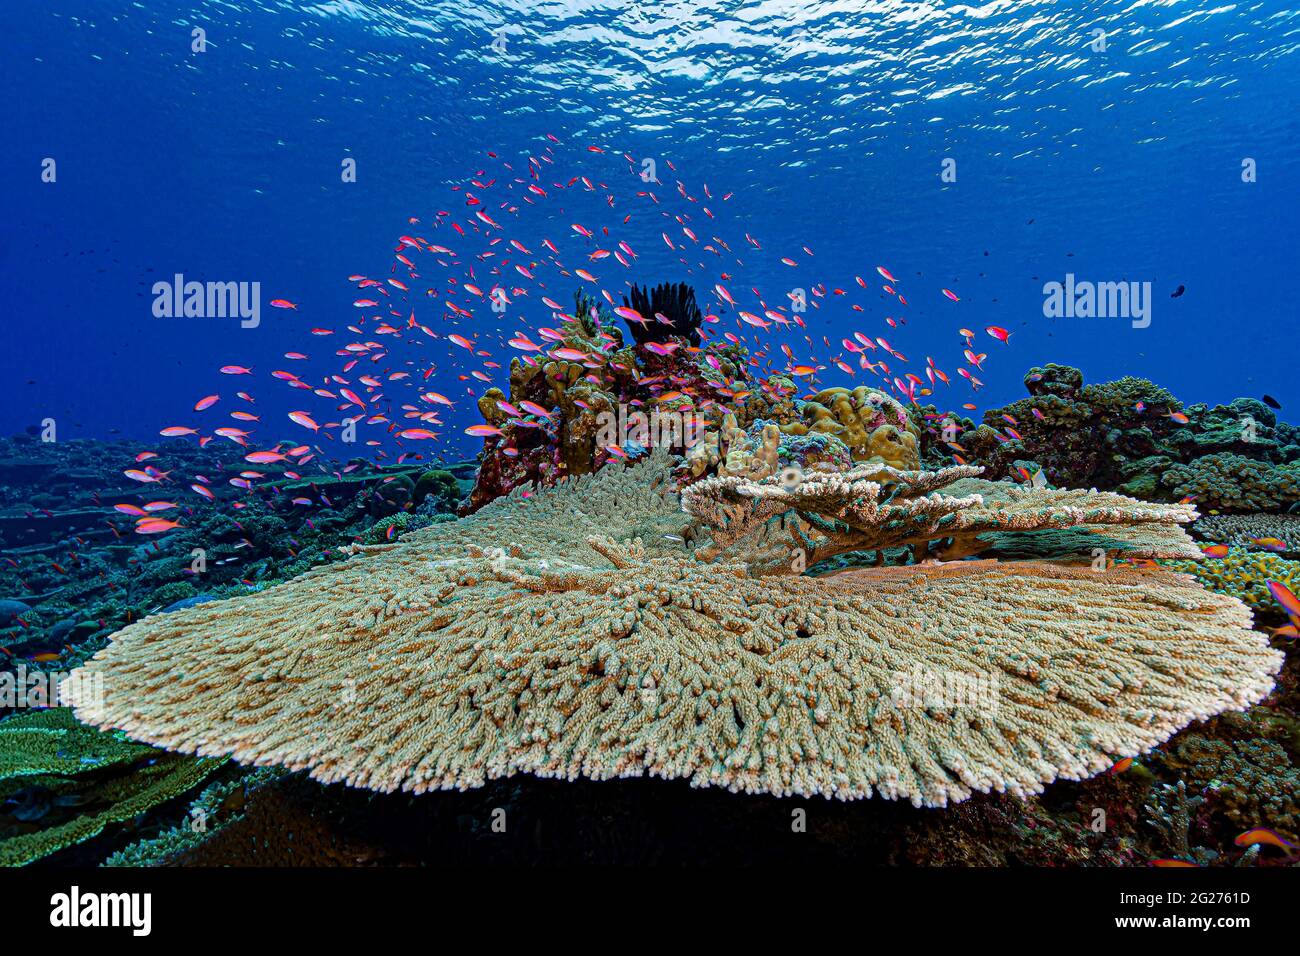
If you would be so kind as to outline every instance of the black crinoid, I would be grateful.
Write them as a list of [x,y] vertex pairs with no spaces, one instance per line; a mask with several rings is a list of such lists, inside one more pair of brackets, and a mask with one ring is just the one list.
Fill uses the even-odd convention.
[[[637,322],[629,322],[629,327],[637,346],[672,336],[679,336],[687,339],[692,346],[699,346],[701,340],[699,330],[704,317],[697,305],[693,288],[684,283],[663,283],[649,291],[637,285],[630,286],[629,295],[624,297],[624,304],[640,313],[648,321],[644,324]],[[655,318],[656,313],[661,314],[672,322],[672,326],[665,326]]]

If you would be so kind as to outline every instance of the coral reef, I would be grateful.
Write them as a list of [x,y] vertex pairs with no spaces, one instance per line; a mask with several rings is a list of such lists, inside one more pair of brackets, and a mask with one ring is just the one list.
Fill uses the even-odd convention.
[[[1033,795],[1052,779],[1082,779],[1161,742],[1190,721],[1246,706],[1267,694],[1282,658],[1249,625],[1246,608],[1175,575],[1120,567],[1104,571],[1042,563],[967,562],[858,571],[828,578],[757,578],[735,557],[708,564],[688,546],[698,534],[669,487],[670,462],[660,453],[628,469],[614,467],[527,497],[513,493],[470,519],[434,526],[261,593],[146,619],[120,632],[79,674],[103,676],[105,693],[98,700],[72,693],[79,717],[170,749],[309,770],[314,778],[384,791],[474,787],[513,773],[601,779],[648,774],[748,792],[857,798],[872,794],[937,807],[984,790]],[[874,468],[908,493],[898,507],[904,530],[879,531],[908,539],[963,513],[941,498],[920,497],[955,477]],[[1185,509],[1144,510],[1114,496],[1089,508],[1084,495],[1026,507],[1026,529],[1054,513],[1062,523],[1187,520]],[[1008,526],[1007,514],[964,525]],[[967,696],[942,700],[955,681]]]
[[[141,865],[403,865],[439,861],[828,860],[921,865],[1142,865],[1167,856],[1201,865],[1286,865],[1284,851],[1234,846],[1236,834],[1260,825],[1297,839],[1300,672],[1293,653],[1258,706],[1283,658],[1250,625],[1240,599],[1268,626],[1285,620],[1264,581],[1299,587],[1288,477],[1300,461],[1298,431],[1254,399],[1188,407],[1141,378],[1087,386],[1078,370],[1049,365],[1026,376],[1030,397],[973,422],[952,412],[869,399],[874,389],[802,391],[736,343],[690,341],[656,319],[645,349],[580,296],[543,354],[516,362],[510,395],[489,391],[479,402],[485,420],[501,429],[475,464],[342,462],[300,479],[272,472],[256,494],[185,507],[181,529],[142,543],[110,505],[146,501],[119,470],[144,445],[0,439],[0,543],[15,560],[0,566],[0,671],[52,676],[84,662],[109,680],[105,701],[77,700],[90,718],[176,749],[264,761],[375,789],[473,788],[423,799],[322,784],[274,765],[255,769],[168,753],[75,723],[63,708],[0,721],[0,860]],[[626,469],[600,441],[592,408],[700,415],[706,440],[675,463],[658,452]],[[871,793],[950,809],[918,817],[907,807],[816,802],[803,845],[739,839],[789,815],[805,795],[857,797]],[[242,450],[163,442],[158,465],[181,474],[220,471]],[[1226,557],[1205,559],[1178,526],[1197,516],[1181,497],[1212,513],[1190,526],[1200,540],[1233,545]],[[483,504],[470,519],[449,520],[472,482]],[[211,556],[206,575],[186,572],[195,545]],[[650,450],[633,429],[623,450],[635,459]],[[539,405],[548,415],[505,411],[512,398]],[[197,675],[197,683],[167,680],[173,667]],[[644,774],[683,779],[609,781]],[[1109,765],[1143,751],[1126,771]],[[757,794],[737,803],[725,788]],[[915,450],[917,465],[891,463]]]
[[460,513],[468,514],[517,487],[533,484],[549,487],[562,478],[590,473],[615,458],[634,457],[655,446],[686,456],[681,476],[688,481],[714,474],[764,477],[787,465],[840,468],[850,461],[878,462],[901,468],[917,468],[921,461],[921,431],[905,406],[885,392],[865,385],[851,389],[831,387],[799,399],[796,383],[783,375],[751,376],[749,369],[756,362],[739,343],[702,341],[702,319],[689,286],[659,286],[651,293],[634,286],[623,312],[632,329],[636,345],[624,349],[621,331],[606,322],[596,302],[578,295],[573,316],[556,313],[563,328],[544,330],[555,345],[543,356],[512,359],[509,393],[491,387],[478,399],[478,411],[495,431],[485,438],[476,484]]

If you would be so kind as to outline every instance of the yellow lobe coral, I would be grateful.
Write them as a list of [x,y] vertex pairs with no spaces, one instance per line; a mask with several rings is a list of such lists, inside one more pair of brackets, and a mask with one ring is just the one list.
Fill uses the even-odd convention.
[[[1190,721],[1251,704],[1267,693],[1281,661],[1238,603],[1171,574],[973,561],[857,572],[830,578],[757,578],[742,562],[705,563],[688,548],[689,521],[667,484],[667,461],[658,456],[631,469],[611,469],[531,495],[502,498],[469,519],[433,528],[257,594],[146,619],[125,629],[81,671],[104,678],[100,698],[74,699],[80,719],[176,750],[309,770],[315,778],[385,791],[472,787],[514,773],[601,779],[648,774],[747,792],[906,799],[938,807],[976,791],[1037,792],[1052,778],[1082,778],[1160,742]],[[913,488],[939,481],[914,474]]]
[[855,461],[878,462],[902,469],[916,469],[920,463],[920,433],[904,407],[895,399],[882,391],[866,386],[859,386],[851,390],[843,387],[832,387],[824,389],[802,405],[802,421],[782,423],[780,429],[783,433],[793,435],[825,433],[838,437],[848,445]]

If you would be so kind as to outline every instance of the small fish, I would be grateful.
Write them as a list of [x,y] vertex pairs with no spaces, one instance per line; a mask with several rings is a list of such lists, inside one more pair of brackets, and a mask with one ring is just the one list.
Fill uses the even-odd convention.
[[285,299],[278,298],[270,300],[270,305],[276,308],[298,310],[298,305],[297,304]]
[[1170,294],[1170,298],[1179,298],[1184,294],[1185,290],[1185,286],[1181,284]]
[[136,533],[141,534],[155,534],[164,532],[181,526],[179,522],[162,519],[149,518],[140,520],[135,529]]
[[1222,558],[1228,555],[1230,550],[1228,545],[1222,544],[1217,544],[1201,548],[1202,552],[1208,557],[1217,558]]
[[519,403],[520,408],[527,413],[539,416],[548,419],[552,418],[552,413],[539,405],[530,401],[522,400]]
[[1235,837],[1233,843],[1238,846],[1245,847],[1265,844],[1277,847],[1284,850],[1290,850],[1295,846],[1274,831],[1267,828],[1259,827],[1247,830]]
[[1288,615],[1295,617],[1300,617],[1300,600],[1285,584],[1275,581],[1266,581],[1266,586],[1273,598],[1285,610]]
[[304,411],[292,411],[288,413],[288,417],[297,424],[315,431],[319,431],[320,427],[308,413]]
[[985,331],[991,336],[1007,344],[1011,333],[1003,328],[996,326],[988,326]]
[[1277,400],[1270,395],[1264,394],[1261,398],[1264,404],[1276,410],[1281,410],[1282,406]]
[[1251,544],[1263,550],[1278,552],[1284,552],[1288,550],[1288,546],[1286,542],[1276,537],[1262,537],[1258,538],[1249,538]]
[[501,429],[491,425],[483,424],[471,426],[465,429],[465,433],[474,437],[479,437],[500,436],[504,434]]

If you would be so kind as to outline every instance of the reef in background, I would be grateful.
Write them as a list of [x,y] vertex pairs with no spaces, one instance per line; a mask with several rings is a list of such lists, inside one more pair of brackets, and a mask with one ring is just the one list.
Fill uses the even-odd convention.
[[1024,381],[1030,397],[984,412],[981,426],[961,417],[936,415],[940,427],[949,418],[958,425],[932,449],[939,457],[953,451],[987,467],[990,478],[1015,477],[1021,467],[1043,469],[1046,479],[1057,486],[1111,490],[1152,501],[1193,500],[1204,514],[1285,511],[1300,503],[1300,428],[1279,421],[1274,410],[1254,398],[1239,398],[1225,406],[1184,405],[1168,391],[1144,379],[1132,377],[1087,386],[1080,369],[1050,364],[1029,370]]

